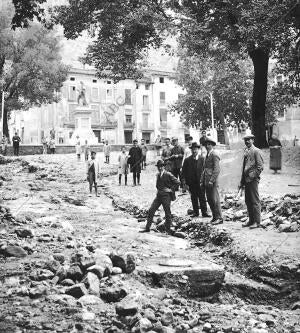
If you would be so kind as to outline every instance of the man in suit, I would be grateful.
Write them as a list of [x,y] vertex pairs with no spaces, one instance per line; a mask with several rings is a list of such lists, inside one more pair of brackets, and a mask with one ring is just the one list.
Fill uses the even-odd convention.
[[171,171],[173,175],[181,180],[181,172],[182,164],[184,153],[184,149],[178,143],[178,139],[177,137],[173,137],[172,140],[173,147],[171,150],[171,154],[170,159],[172,162],[172,169]]
[[200,146],[194,141],[190,147],[192,154],[191,156],[187,157],[184,161],[182,170],[182,174],[185,184],[188,185],[191,196],[191,199],[194,213],[193,213],[192,217],[199,217],[199,202],[202,215],[202,217],[210,217],[207,212],[207,207],[205,195],[205,190],[203,186],[201,189],[200,183],[201,177],[203,170],[205,158],[199,155],[199,150]]
[[95,192],[96,196],[98,196],[97,187],[97,180],[99,179],[100,175],[100,167],[99,162],[95,159],[96,157],[96,152],[92,151],[91,154],[91,160],[87,161],[87,179],[89,183],[90,197],[92,194],[92,188],[94,184]]
[[128,162],[130,165],[130,170],[133,174],[133,186],[140,185],[141,164],[142,162],[143,157],[142,154],[142,150],[138,145],[138,141],[139,140],[135,139],[133,141],[133,147],[130,148],[129,153],[129,158]]
[[171,172],[172,168],[172,163],[170,159],[171,155],[171,151],[173,147],[169,138],[166,138],[165,140],[165,144],[166,144],[162,151],[162,160],[164,161],[165,165],[165,170]]
[[209,205],[212,212],[213,218],[211,222],[213,225],[222,224],[223,222],[219,195],[218,188],[218,177],[220,172],[220,168],[219,161],[220,163],[220,158],[216,152],[214,151],[214,147],[217,143],[211,138],[207,137],[205,142],[205,146],[207,151],[207,154],[204,165],[204,171],[202,175],[202,179],[201,182],[205,189],[206,194]]
[[255,138],[253,134],[249,134],[245,136],[244,135],[243,139],[246,146],[244,153],[243,165],[242,172],[241,182],[239,187],[245,189],[245,201],[247,208],[249,220],[246,224],[243,224],[243,227],[250,227],[250,229],[260,227],[261,219],[261,208],[260,199],[258,191],[258,186],[260,178],[260,175],[263,169],[263,164],[264,164],[261,152],[253,143]]
[[179,180],[176,178],[169,172],[164,169],[164,163],[162,160],[158,160],[157,165],[158,173],[156,177],[156,183],[157,193],[155,198],[148,212],[147,223],[145,228],[139,232],[150,232],[150,228],[152,223],[153,223],[153,219],[154,215],[158,208],[162,205],[165,212],[165,229],[168,234],[171,234],[171,204],[173,193],[180,184]]

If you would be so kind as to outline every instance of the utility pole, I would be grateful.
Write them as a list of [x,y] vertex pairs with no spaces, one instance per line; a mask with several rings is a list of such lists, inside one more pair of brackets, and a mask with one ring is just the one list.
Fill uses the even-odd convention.
[[211,91],[210,96],[211,112],[211,116],[212,130],[214,130],[214,117],[213,102],[213,95]]
[[2,90],[2,94],[1,107],[1,131],[2,135],[4,135],[3,128],[4,130],[3,126],[4,128],[4,90]]

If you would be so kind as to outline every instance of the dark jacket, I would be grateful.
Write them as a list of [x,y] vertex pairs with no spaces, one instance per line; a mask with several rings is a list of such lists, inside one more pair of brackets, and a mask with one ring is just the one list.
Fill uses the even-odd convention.
[[184,160],[183,166],[182,169],[182,175],[184,179],[186,184],[190,186],[193,185],[198,184],[200,185],[201,176],[203,172],[205,158],[200,155],[198,155],[198,159],[196,162],[193,157],[194,156],[190,156]]
[[173,174],[165,170],[162,176],[160,176],[159,172],[157,175],[156,182],[156,186],[158,193],[159,194],[167,192],[171,193],[178,189],[179,184],[180,186],[180,182],[175,176],[174,178]]
[[[172,167],[175,169],[181,169],[182,165],[183,155],[184,157],[184,151],[183,147],[179,146],[174,146],[171,150],[171,155],[170,159],[172,162]],[[173,155],[178,155],[178,157],[177,158]]]
[[129,151],[129,155],[128,164],[130,164],[130,171],[140,173],[141,171],[141,164],[143,156],[142,155],[142,149],[138,146],[136,147],[131,147]]
[[213,150],[212,151],[206,158],[204,164],[204,171],[202,175],[201,183],[205,185],[206,187],[209,183],[213,183],[214,185],[218,185],[218,179],[220,172],[220,158],[217,153]]
[[249,183],[255,180],[259,180],[260,179],[260,175],[263,169],[263,164],[264,164],[260,149],[252,145],[253,146],[249,149],[245,149],[244,154],[243,166],[242,171],[241,184],[244,185],[245,183]]

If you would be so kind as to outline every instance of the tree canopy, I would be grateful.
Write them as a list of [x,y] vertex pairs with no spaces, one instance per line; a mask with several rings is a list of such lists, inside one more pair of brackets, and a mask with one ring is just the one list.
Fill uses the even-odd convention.
[[55,92],[59,91],[66,78],[67,72],[67,67],[61,63],[59,40],[53,31],[49,31],[39,24],[33,24],[29,29],[17,29],[12,33],[7,17],[7,12],[0,15],[1,28],[0,33],[0,62],[1,90],[3,90],[5,95],[4,112],[4,133],[8,136],[7,118],[11,110],[21,109],[25,110],[32,106],[38,106],[53,102],[57,97]]

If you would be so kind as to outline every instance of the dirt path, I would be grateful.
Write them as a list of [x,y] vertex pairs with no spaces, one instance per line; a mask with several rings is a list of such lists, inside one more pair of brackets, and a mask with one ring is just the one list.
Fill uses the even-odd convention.
[[[81,248],[95,249],[99,248],[108,253],[112,251],[125,252],[133,252],[136,258],[137,268],[135,273],[115,275],[100,282],[113,288],[119,284],[126,285],[129,294],[138,294],[144,299],[142,308],[136,320],[136,325],[141,325],[141,318],[145,318],[145,308],[153,309],[155,319],[145,331],[168,332],[198,332],[206,331],[213,332],[248,332],[255,333],[278,332],[296,332],[297,322],[297,311],[280,310],[271,306],[252,304],[251,300],[231,292],[233,284],[240,290],[235,278],[222,290],[220,295],[212,299],[212,303],[186,297],[180,293],[182,287],[178,285],[163,289],[149,281],[143,272],[150,266],[169,259],[177,259],[183,262],[192,261],[206,265],[221,264],[219,258],[212,253],[193,247],[188,240],[168,236],[158,233],[138,234],[141,223],[126,212],[114,208],[110,199],[102,193],[99,198],[87,196],[87,185],[84,172],[85,167],[84,163],[76,163],[75,156],[59,156],[27,157],[33,172],[28,173],[28,166],[20,161],[0,166],[0,173],[4,179],[0,188],[1,206],[9,207],[17,222],[12,224],[2,220],[0,227],[0,245],[19,245],[29,253],[25,258],[7,258],[0,255],[1,275],[0,295],[3,301],[0,305],[0,333],[52,332],[127,332],[129,325],[115,314],[115,303],[105,303],[100,306],[83,306],[71,297],[63,299],[65,288],[52,277],[38,281],[30,277],[52,260],[52,254],[59,253],[64,256],[68,265],[73,252]],[[117,187],[111,186],[126,200],[125,192],[133,200],[139,195],[141,205],[147,205],[152,198],[153,189]],[[33,231],[33,237],[26,239],[16,236],[15,229],[22,227],[26,217],[25,226]],[[154,326],[170,311],[173,319],[168,326],[164,321],[165,329]],[[246,278],[242,278],[246,287],[255,290],[259,287],[248,283]],[[37,296],[32,296],[37,288],[46,290]],[[115,178],[108,178],[104,182],[115,183]],[[149,187],[153,185],[151,169],[150,176]],[[184,208],[178,204],[175,209]]]

